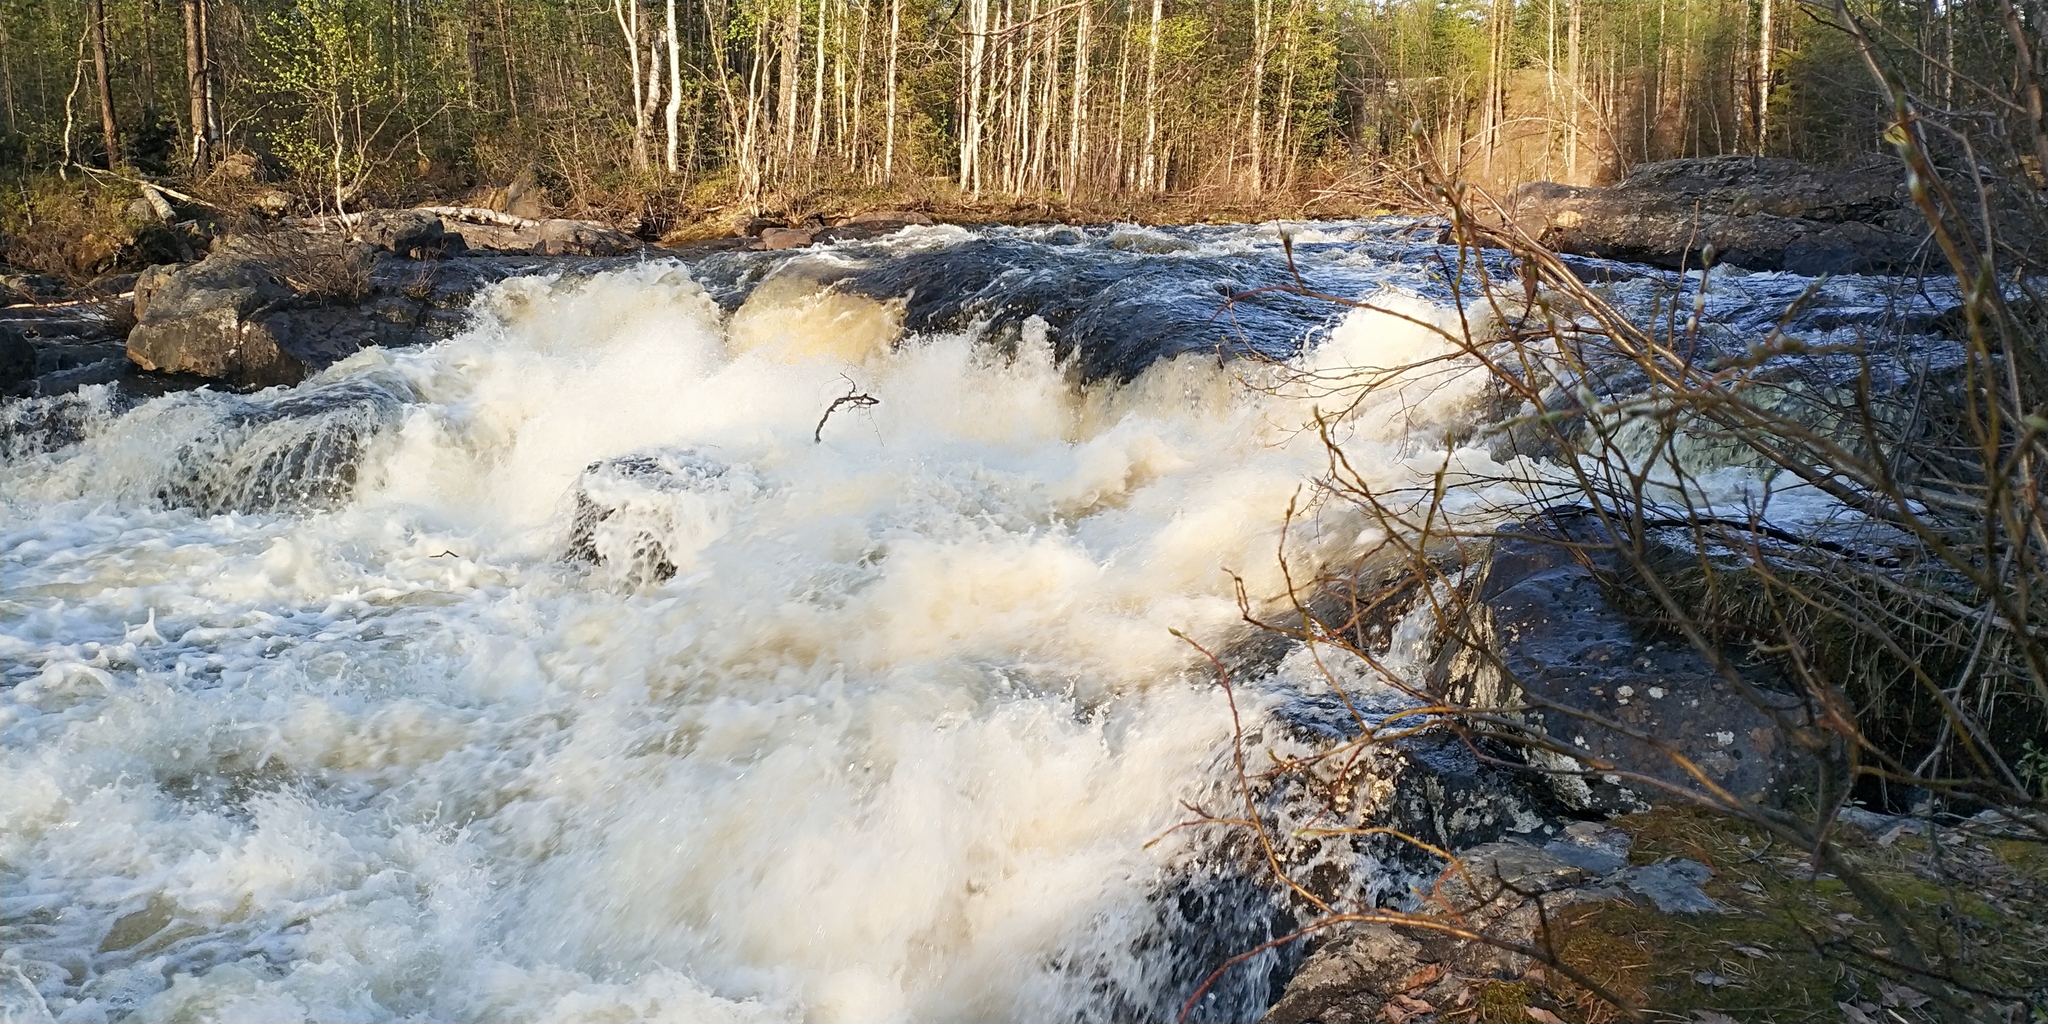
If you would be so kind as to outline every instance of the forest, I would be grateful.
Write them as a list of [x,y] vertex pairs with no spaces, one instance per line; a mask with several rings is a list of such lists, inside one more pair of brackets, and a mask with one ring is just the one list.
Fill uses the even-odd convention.
[[187,181],[263,178],[308,212],[467,196],[516,182],[543,204],[663,228],[698,211],[784,209],[821,194],[903,195],[950,203],[995,198],[1069,208],[1092,204],[1132,209],[1173,196],[1186,206],[1304,214],[1377,198],[1424,154],[1496,187],[1534,179],[1603,184],[1644,160],[1750,152],[1839,165],[1880,148],[1891,110],[1837,19],[1860,18],[1924,104],[1998,107],[2018,104],[2010,70],[2044,23],[2038,0],[1830,0],[556,0],[0,0],[0,173],[16,183],[10,211],[28,200],[32,180],[110,172]]

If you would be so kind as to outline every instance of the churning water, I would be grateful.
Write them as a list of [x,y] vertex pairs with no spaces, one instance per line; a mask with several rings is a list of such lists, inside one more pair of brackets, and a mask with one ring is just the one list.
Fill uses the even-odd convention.
[[[513,279],[481,299],[469,330],[431,349],[367,351],[300,387],[241,396],[199,390],[127,404],[100,390],[13,413],[45,425],[8,435],[0,468],[0,1016],[71,1021],[1043,1021],[1167,1017],[1218,956],[1175,937],[1213,926],[1162,895],[1200,852],[1203,830],[1168,832],[1229,745],[1231,714],[1203,659],[1170,630],[1222,647],[1241,635],[1233,573],[1255,599],[1279,594],[1283,513],[1330,464],[1313,424],[1326,399],[1287,385],[1284,370],[1405,364],[1452,348],[1409,318],[1276,298],[1217,316],[1221,295],[1285,274],[1272,228],[1166,232],[928,228],[829,251],[645,263],[585,277]],[[1428,479],[1449,458],[1453,490],[1476,505],[1504,466],[1443,439],[1469,419],[1481,379],[1458,369],[1373,393],[1340,432],[1351,466],[1385,485]],[[1457,324],[1434,248],[1392,223],[1350,226],[1300,248],[1322,288],[1361,293],[1422,322]],[[1372,539],[1367,523],[1322,506],[1286,532],[1295,574],[1343,559]],[[1216,1014],[1253,1017],[1273,994],[1261,981]],[[1248,344],[1286,363],[1219,359]],[[1266,936],[1253,899],[1248,945]]]

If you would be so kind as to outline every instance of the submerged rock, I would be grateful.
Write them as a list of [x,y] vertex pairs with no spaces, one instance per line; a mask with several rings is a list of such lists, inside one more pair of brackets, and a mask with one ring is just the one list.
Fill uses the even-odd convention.
[[624,586],[640,586],[664,582],[695,561],[697,554],[725,531],[732,509],[764,489],[761,480],[744,466],[737,467],[692,449],[658,449],[605,460],[586,466],[574,489],[567,558],[600,568]]

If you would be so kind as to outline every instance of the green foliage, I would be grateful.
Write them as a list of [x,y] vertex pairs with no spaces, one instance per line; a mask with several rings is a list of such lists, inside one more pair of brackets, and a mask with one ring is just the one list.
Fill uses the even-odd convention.
[[[1762,151],[1834,163],[1873,151],[1888,111],[1844,37],[1790,0],[1776,0],[1770,81],[1760,81],[1758,0],[1268,0],[1274,23],[1258,88],[1250,0],[1169,0],[1161,29],[1158,120],[1169,191],[1247,186],[1252,103],[1258,104],[1266,189],[1328,166],[1411,163],[1418,123],[1435,150],[1504,181],[1526,174],[1608,177],[1637,162],[1683,155]],[[562,202],[606,201],[598,181],[657,186],[666,173],[628,168],[637,119],[628,43],[609,0],[209,0],[210,43],[227,148],[251,150],[289,169],[301,193],[330,205],[459,192],[536,167]],[[895,152],[922,177],[955,177],[963,31],[969,4],[990,9],[983,151],[1011,169],[989,180],[1015,183],[1020,162],[1054,165],[1022,188],[1102,196],[1132,187],[1145,133],[1144,78],[1151,5],[1141,0],[1090,0],[1085,162],[1070,169],[1061,158],[1073,113],[1077,2],[1013,0],[678,0],[684,176],[742,180],[728,165],[742,153],[719,86],[752,109],[759,139],[779,139],[783,92],[795,92],[802,160],[757,143],[767,185],[801,190],[823,180],[880,180],[891,9],[901,6]],[[0,166],[8,173],[54,168],[63,153],[68,99],[73,154],[90,154],[97,102],[90,74],[80,75],[82,6],[41,0],[0,0]],[[137,167],[170,170],[190,135],[180,5],[159,0],[107,0],[116,110]],[[1954,80],[1994,82],[2012,47],[1991,0],[1932,5],[1881,0],[1865,4],[1923,95],[1984,99]],[[664,92],[648,132],[662,136],[667,85],[664,0],[618,0],[639,10],[638,67]],[[821,13],[826,24],[820,157],[809,154]],[[1905,54],[1905,42],[1934,39],[1954,49],[1954,76]],[[800,14],[795,81],[782,82],[784,15]],[[1022,116],[1051,125],[1047,147],[1025,146]],[[1577,12],[1580,62],[1570,68],[1566,36]],[[1032,93],[1023,94],[1021,65],[1033,60]],[[1505,107],[1508,128],[1488,128],[1495,107]],[[1493,160],[1499,146],[1518,147],[1515,160]],[[1567,137],[1582,155],[1566,167]]]

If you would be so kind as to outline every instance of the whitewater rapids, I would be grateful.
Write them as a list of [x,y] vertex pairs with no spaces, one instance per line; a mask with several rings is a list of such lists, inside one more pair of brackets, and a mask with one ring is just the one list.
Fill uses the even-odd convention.
[[[186,391],[122,408],[103,388],[72,399],[77,441],[8,451],[0,477],[0,1018],[65,1021],[1044,1022],[1158,1013],[1213,965],[1160,938],[1153,898],[1202,831],[1168,832],[1229,743],[1232,716],[1205,660],[1172,631],[1220,648],[1243,636],[1233,576],[1255,600],[1279,595],[1282,527],[1297,580],[1374,542],[1370,523],[1312,498],[1331,463],[1315,423],[1339,404],[1289,383],[1289,371],[1394,366],[1454,352],[1426,323],[1458,329],[1452,303],[1396,291],[1330,322],[1285,366],[1225,361],[1187,344],[1122,381],[1055,362],[1059,333],[1032,317],[1003,345],[983,331],[906,328],[906,303],[779,272],[728,313],[687,265],[658,261],[587,277],[515,278],[487,293],[463,334],[427,349],[366,351],[301,386],[248,396]],[[1337,430],[1351,468],[1386,486],[1425,482],[1448,464],[1452,505],[1494,501],[1484,480],[1535,474],[1443,439],[1469,421],[1484,378],[1457,361],[1376,391]],[[651,513],[665,572],[570,553],[594,467],[642,454],[700,468],[712,485],[658,492]],[[947,246],[961,231],[908,231],[905,248]]]

